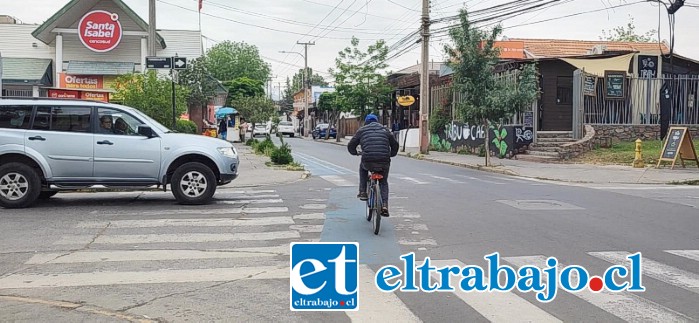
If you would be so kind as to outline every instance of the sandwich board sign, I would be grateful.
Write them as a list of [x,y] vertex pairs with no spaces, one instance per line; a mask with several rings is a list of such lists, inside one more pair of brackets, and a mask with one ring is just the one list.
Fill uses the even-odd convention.
[[669,130],[656,168],[658,168],[662,161],[671,161],[672,163],[671,169],[673,169],[678,157],[680,160],[684,168],[685,166],[684,160],[695,160],[699,168],[699,158],[694,147],[688,127],[671,127]]

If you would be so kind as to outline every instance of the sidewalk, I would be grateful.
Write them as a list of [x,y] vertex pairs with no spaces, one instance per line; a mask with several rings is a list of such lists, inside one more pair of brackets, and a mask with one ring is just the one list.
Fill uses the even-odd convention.
[[[678,162],[673,171],[666,165],[656,170],[655,165],[648,165],[644,168],[634,168],[630,166],[614,165],[568,164],[547,164],[511,159],[505,159],[491,158],[492,167],[485,167],[485,158],[472,155],[465,155],[430,151],[429,155],[419,155],[419,148],[406,148],[406,152],[399,152],[399,155],[408,156],[427,161],[446,164],[495,173],[537,179],[576,183],[619,184],[670,184],[691,181],[699,181],[699,168],[688,167],[684,170]],[[327,143],[346,146],[349,140],[342,138],[340,144],[333,139],[316,141],[320,143]]]
[[243,143],[233,143],[239,154],[240,163],[239,170],[239,176],[232,182],[219,188],[221,189],[234,189],[244,187],[272,186],[277,185],[288,184],[305,179],[311,174],[306,171],[292,171],[275,169],[264,164],[269,161],[269,157],[256,155],[251,148]]

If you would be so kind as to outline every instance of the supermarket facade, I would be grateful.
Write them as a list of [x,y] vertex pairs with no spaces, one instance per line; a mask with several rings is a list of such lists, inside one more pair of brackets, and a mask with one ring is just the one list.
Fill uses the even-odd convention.
[[[119,75],[144,72],[148,49],[148,24],[121,0],[73,0],[40,25],[18,23],[13,17],[0,15],[0,54],[2,58],[2,96],[73,98],[106,101],[114,101],[115,81]],[[203,50],[200,31],[180,30],[158,30],[156,35],[156,56],[171,57],[175,56],[184,57],[189,61],[201,56]],[[192,119],[201,126],[202,119],[211,122],[215,120],[212,107],[206,111],[198,111]],[[219,102],[212,102],[212,106]]]

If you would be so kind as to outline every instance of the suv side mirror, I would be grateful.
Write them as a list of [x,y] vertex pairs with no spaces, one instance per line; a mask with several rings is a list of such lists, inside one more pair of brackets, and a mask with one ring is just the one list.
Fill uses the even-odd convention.
[[138,134],[146,137],[151,138],[155,136],[151,127],[146,125],[139,125],[137,129]]

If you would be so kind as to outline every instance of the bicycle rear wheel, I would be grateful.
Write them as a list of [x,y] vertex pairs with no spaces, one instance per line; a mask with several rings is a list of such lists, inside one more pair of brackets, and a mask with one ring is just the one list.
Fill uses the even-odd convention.
[[381,193],[380,188],[378,183],[373,184],[373,202],[374,200],[373,207],[373,225],[374,235],[378,235],[380,228],[381,216],[380,212],[382,204],[381,197]]

